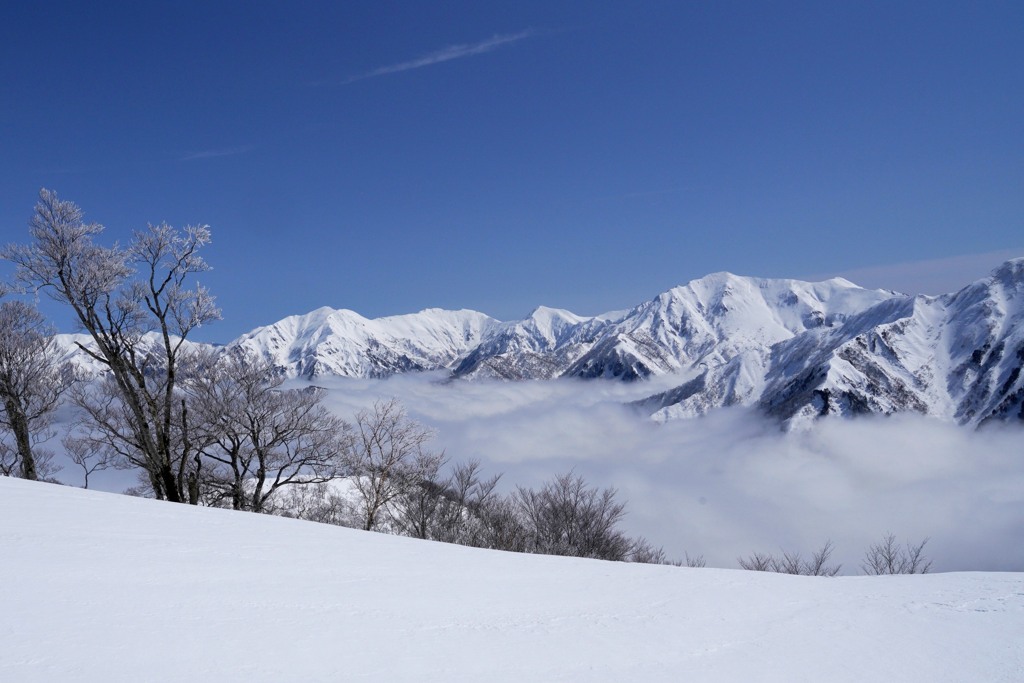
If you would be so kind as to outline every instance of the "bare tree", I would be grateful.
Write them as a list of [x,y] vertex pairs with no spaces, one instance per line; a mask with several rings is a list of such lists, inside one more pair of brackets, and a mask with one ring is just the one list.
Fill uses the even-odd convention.
[[95,425],[99,438],[119,447],[113,450],[144,469],[155,496],[174,502],[198,503],[201,460],[190,443],[187,412],[178,385],[178,368],[187,336],[196,328],[221,317],[211,295],[200,285],[188,290],[186,283],[193,275],[209,268],[198,252],[211,240],[207,226],[190,226],[181,231],[164,224],[137,231],[127,249],[101,247],[93,241],[103,230],[101,225],[83,222],[81,208],[44,188],[29,224],[31,244],[7,246],[0,255],[16,264],[18,281],[72,307],[81,328],[91,336],[95,346],[79,345],[80,350],[110,371],[98,412],[83,406],[90,415],[100,419]]
[[20,460],[16,450],[9,444],[0,439],[0,476],[18,476],[20,473]]
[[628,561],[636,563],[652,564],[679,565],[682,563],[669,560],[668,556],[662,547],[651,544],[646,538],[641,537],[634,540],[633,545],[628,554]]
[[753,552],[746,558],[737,558],[738,563],[742,569],[750,571],[761,571],[765,572],[774,571],[775,559],[771,554],[765,554],[758,552]]
[[705,557],[701,554],[700,555],[690,556],[689,553],[685,553],[682,565],[691,568],[705,568],[707,565]]
[[421,539],[434,539],[437,534],[440,519],[446,510],[454,507],[447,498],[444,483],[438,483],[441,468],[445,465],[447,460],[444,453],[424,451],[415,456],[412,463],[412,470],[418,473],[409,480],[396,497],[390,512],[390,517],[398,533]]
[[834,546],[830,540],[826,540],[820,549],[814,552],[810,560],[804,560],[801,554],[797,552],[783,551],[781,555],[777,556],[771,554],[755,552],[745,558],[738,558],[738,563],[743,570],[760,571],[810,576],[836,576],[841,569],[841,565],[829,565],[828,562],[834,550]]
[[529,552],[532,548],[531,542],[533,535],[520,511],[515,496],[494,496],[478,509],[475,516],[480,522],[473,544],[481,547],[516,552]]
[[600,490],[589,487],[582,477],[571,472],[558,476],[537,490],[518,487],[515,500],[530,535],[530,551],[545,554],[566,555],[613,560],[627,560],[634,543],[618,530],[617,526],[625,514],[625,504],[616,500],[616,491],[611,488]]
[[692,568],[706,568],[706,561],[703,555],[692,556],[685,552],[684,559],[670,560],[662,547],[655,547],[644,538],[640,537],[634,540],[632,548],[628,557],[628,561],[636,563],[659,564]]
[[185,383],[192,402],[193,430],[200,452],[216,465],[205,482],[213,490],[221,489],[233,508],[264,512],[271,498],[281,487],[324,483],[337,475],[340,457],[351,437],[351,428],[321,405],[323,393],[315,388],[282,390],[283,379],[265,359],[254,354],[230,354],[219,357],[205,355],[187,375]]
[[486,546],[488,520],[492,515],[492,507],[499,497],[496,490],[502,475],[498,474],[483,479],[480,460],[471,460],[459,464],[455,467],[444,490],[447,503],[442,509],[436,536],[437,540],[473,546]]
[[829,565],[827,564],[832,554],[834,547],[831,540],[826,540],[822,547],[813,553],[812,558],[803,565],[803,574],[814,576],[834,576],[838,574],[842,565]]
[[904,546],[899,545],[894,534],[889,533],[878,543],[871,545],[866,552],[861,566],[864,573],[869,575],[924,574],[929,572],[932,564],[930,560],[923,555],[923,548],[930,539],[926,538],[916,545],[909,542]]
[[108,469],[114,466],[115,462],[103,448],[101,443],[85,438],[75,436],[69,433],[64,436],[61,441],[67,455],[70,460],[79,467],[83,474],[83,488],[88,489],[90,476],[95,472]]
[[408,417],[403,406],[397,399],[376,401],[371,409],[358,412],[355,417],[354,437],[343,460],[352,476],[353,485],[358,495],[358,514],[363,530],[376,529],[381,522],[381,516],[394,501],[429,479],[430,470],[436,471],[439,456],[426,451],[426,445],[433,437],[433,431]]
[[[54,476],[61,471],[62,467],[54,462],[54,455],[51,450],[39,448],[37,444],[33,446],[33,457],[36,474],[36,480],[54,483],[60,483]],[[5,441],[0,440],[0,476],[23,477],[22,468],[22,462],[15,447]]]
[[42,478],[37,455],[33,451],[36,444],[47,439],[52,435],[48,430],[52,416],[71,380],[70,372],[61,367],[50,328],[46,325],[43,316],[32,306],[18,300],[0,302],[0,429],[10,433],[14,441],[14,447],[6,460],[17,459],[17,468],[9,468],[23,478],[34,480]]
[[419,483],[400,495],[393,506],[392,519],[400,533],[415,537],[473,546],[485,546],[485,509],[496,497],[495,489],[501,474],[483,480],[479,459],[456,464],[447,478],[438,479],[436,473],[444,465],[444,454],[427,453],[418,467],[424,477]]

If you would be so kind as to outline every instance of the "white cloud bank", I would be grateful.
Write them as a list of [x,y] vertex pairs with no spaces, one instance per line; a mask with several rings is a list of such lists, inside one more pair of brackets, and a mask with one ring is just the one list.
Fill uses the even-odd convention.
[[[843,564],[844,574],[858,574],[865,549],[891,531],[903,542],[931,539],[925,548],[935,570],[1024,570],[1024,430],[1016,424],[976,431],[917,416],[819,422],[811,432],[783,433],[776,425],[745,409],[720,410],[700,419],[656,424],[622,405],[665,387],[652,383],[557,381],[511,382],[475,381],[440,382],[440,375],[406,375],[384,380],[320,379],[317,383],[329,389],[327,404],[346,419],[378,398],[399,397],[413,417],[437,429],[433,448],[444,449],[453,461],[481,459],[486,474],[503,473],[502,490],[509,491],[516,485],[534,486],[572,468],[593,485],[615,487],[629,506],[623,528],[663,546],[671,558],[703,554],[711,567],[737,567],[737,558],[755,552],[798,551],[808,555],[828,538],[837,546],[832,559]],[[92,476],[92,487],[118,492],[136,483],[134,471],[106,471]],[[68,463],[59,476],[70,483],[80,483],[80,474]]]
[[489,473],[503,472],[506,490],[516,484],[532,486],[572,467],[594,485],[616,487],[629,506],[625,528],[663,546],[671,556],[703,554],[712,566],[736,567],[736,557],[755,551],[795,550],[809,553],[831,538],[844,573],[858,573],[864,549],[890,531],[906,542],[932,538],[926,547],[936,570],[1024,570],[1024,429],[1007,427],[976,432],[926,418],[904,417],[822,422],[811,432],[787,434],[747,410],[725,410],[701,419],[656,425],[628,410],[621,402],[650,394],[652,385],[605,382],[438,382],[438,376],[401,376],[383,381],[333,379],[319,382],[330,389],[329,402],[345,417],[379,397],[396,396],[405,403],[411,415],[439,430],[435,448],[444,448],[453,460],[482,459]]

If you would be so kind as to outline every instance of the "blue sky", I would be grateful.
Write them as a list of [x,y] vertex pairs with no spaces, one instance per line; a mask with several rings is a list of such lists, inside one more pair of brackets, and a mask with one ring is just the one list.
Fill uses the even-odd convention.
[[635,304],[675,285],[717,270],[769,277],[815,277],[859,273],[863,285],[925,290],[981,276],[1003,257],[1024,253],[1024,4],[1013,2],[519,3],[322,2],[4,3],[0,11],[0,223],[4,242],[22,240],[39,187],[53,188],[122,241],[147,222],[210,223],[215,241],[206,254],[214,270],[203,278],[223,307],[224,320],[201,331],[201,339],[225,342],[254,327],[327,304],[373,317],[436,307],[477,309],[503,319],[522,317],[539,303],[590,315]]

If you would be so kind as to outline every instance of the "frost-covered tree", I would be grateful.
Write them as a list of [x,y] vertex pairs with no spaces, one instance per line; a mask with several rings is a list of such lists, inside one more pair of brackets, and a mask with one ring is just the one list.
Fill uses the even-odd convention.
[[529,534],[528,551],[546,554],[565,555],[622,561],[628,559],[635,543],[618,529],[618,525],[625,515],[625,504],[617,500],[617,491],[611,487],[601,490],[589,486],[581,476],[570,472],[556,477],[537,490],[519,487],[515,495],[516,504]]
[[0,429],[10,435],[13,444],[2,444],[4,465],[0,463],[0,468],[23,478],[35,480],[42,478],[47,474],[41,458],[48,460],[47,456],[35,452],[35,445],[50,436],[49,429],[52,416],[70,382],[70,374],[61,366],[50,328],[36,308],[18,299],[0,302]]
[[376,401],[371,409],[359,411],[356,415],[352,439],[343,458],[358,496],[357,508],[360,526],[366,530],[373,530],[383,521],[382,517],[396,500],[435,476],[445,456],[430,451],[425,447],[434,435],[432,430],[409,418],[404,408],[397,399]]
[[444,463],[444,454],[430,454],[421,461],[422,480],[398,496],[391,516],[400,533],[415,537],[465,545],[488,547],[487,536],[488,515],[491,511],[491,505],[497,500],[496,487],[501,475],[482,478],[480,461],[473,460],[455,465],[447,477],[438,478],[437,474]]
[[207,471],[204,483],[208,490],[225,497],[234,509],[265,512],[272,496],[282,487],[320,484],[337,475],[340,457],[351,438],[351,427],[321,405],[322,392],[313,387],[281,390],[283,379],[266,360],[254,354],[230,354],[217,357],[211,354],[201,359],[185,381],[192,406],[193,431],[202,443],[200,450],[213,466]]
[[207,226],[191,226],[181,230],[162,224],[135,232],[127,248],[99,246],[95,241],[104,229],[98,223],[84,223],[81,209],[72,202],[60,200],[54,192],[43,189],[29,224],[30,243],[6,246],[1,255],[17,266],[16,276],[21,283],[71,307],[81,328],[92,337],[93,345],[79,344],[81,351],[108,369],[108,377],[97,391],[80,392],[81,405],[91,419],[94,438],[107,444],[124,459],[124,464],[142,468],[156,497],[174,502],[198,503],[201,461],[190,439],[187,411],[180,391],[178,374],[188,335],[196,328],[221,317],[212,297],[202,286],[187,287],[191,277],[209,268],[198,252],[211,240]]

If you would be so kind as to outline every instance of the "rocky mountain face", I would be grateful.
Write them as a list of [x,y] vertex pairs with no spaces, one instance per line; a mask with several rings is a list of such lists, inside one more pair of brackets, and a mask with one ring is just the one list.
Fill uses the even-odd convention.
[[792,425],[826,415],[888,414],[914,412],[964,424],[979,425],[994,420],[1024,420],[1024,376],[1024,258],[1003,263],[992,275],[953,294],[935,297],[898,295],[880,302],[834,326],[812,329],[771,346],[767,355],[738,354],[724,364],[706,368],[673,390],[650,397],[638,405],[660,420],[700,415],[716,407],[739,404],[753,406]]
[[[974,426],[993,420],[1024,420],[1024,258],[1002,264],[991,276],[944,297],[910,296],[882,290],[866,290],[840,278],[817,283],[713,274],[668,291],[632,309],[588,317],[541,306],[523,320],[503,323],[478,312],[434,309],[371,320],[350,311],[323,308],[254,330],[222,348],[260,353],[288,375],[312,379],[325,375],[378,378],[405,372],[447,370],[454,379],[495,378],[507,380],[572,378],[638,381],[657,376],[678,376],[680,385],[634,404],[657,421],[697,416],[722,406],[750,405],[792,426],[825,415],[891,414],[911,411]],[[63,335],[65,344],[73,356],[74,335]]]
[[720,272],[673,289],[630,310],[585,317],[562,310],[540,307],[523,320],[503,323],[476,312],[432,309],[414,314],[369,320],[350,311],[324,308],[255,330],[228,345],[262,354],[290,375],[311,378],[326,374],[356,377],[383,377],[399,372],[446,369],[456,378],[546,379],[563,377],[635,380],[681,372],[699,364],[718,365],[745,351],[763,355],[775,344],[814,329],[834,327],[857,313],[894,296],[893,292],[864,290],[840,278],[820,283],[740,277]]
[[633,309],[584,319],[565,311],[539,308],[526,320],[505,324],[482,341],[452,372],[457,377],[491,376],[511,379],[548,377],[605,378],[633,380],[680,372],[701,363],[717,365],[744,351],[764,352],[771,345],[811,329],[834,325],[853,313],[894,296],[889,292],[864,290],[842,279],[818,283],[741,277],[720,272],[675,288]]

